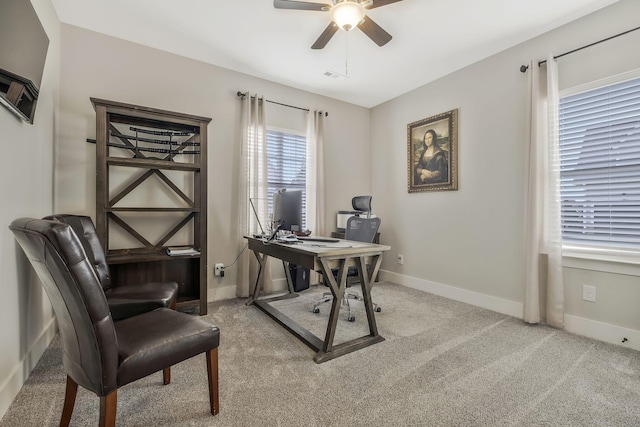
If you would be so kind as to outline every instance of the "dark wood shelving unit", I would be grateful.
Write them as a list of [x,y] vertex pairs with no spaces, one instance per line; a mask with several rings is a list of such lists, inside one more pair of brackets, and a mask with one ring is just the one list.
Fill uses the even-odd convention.
[[[200,316],[207,313],[207,129],[211,118],[173,112],[100,99],[90,98],[96,112],[96,229],[105,249],[113,280],[123,285],[142,282],[176,281],[179,285],[178,308],[198,308]],[[170,193],[182,206],[143,206],[131,194],[141,190],[148,198],[149,186],[161,193]],[[168,256],[166,249],[171,246],[183,246],[195,248],[200,254]],[[142,225],[148,227],[152,220],[148,215],[153,215],[153,226],[160,236],[153,238],[146,237]],[[129,238],[125,244],[114,236],[114,227]],[[167,171],[171,171],[182,174],[177,184]],[[186,235],[189,241],[175,243],[171,241]],[[132,240],[136,243],[134,247],[125,246]]]

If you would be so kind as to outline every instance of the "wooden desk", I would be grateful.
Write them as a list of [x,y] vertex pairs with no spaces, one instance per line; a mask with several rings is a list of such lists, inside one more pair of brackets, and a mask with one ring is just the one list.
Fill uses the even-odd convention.
[[[378,334],[371,297],[371,286],[375,282],[382,260],[383,252],[389,250],[390,246],[341,240],[337,243],[309,242],[290,244],[281,244],[251,237],[247,237],[249,249],[253,251],[260,264],[259,274],[247,305],[253,304],[279,323],[307,345],[318,353],[314,356],[315,363],[321,363],[385,340]],[[333,296],[331,309],[324,340],[322,340],[270,305],[271,302],[295,296],[287,263],[293,263],[308,269],[322,272]],[[346,286],[347,270],[349,265],[355,265],[359,270],[362,292],[369,328],[369,334],[334,346],[333,343],[342,299]],[[289,290],[289,294],[279,297],[258,299],[262,289],[264,268],[268,256],[280,259],[284,262]],[[337,280],[332,273],[331,268],[339,268]],[[366,264],[373,266],[367,274]]]

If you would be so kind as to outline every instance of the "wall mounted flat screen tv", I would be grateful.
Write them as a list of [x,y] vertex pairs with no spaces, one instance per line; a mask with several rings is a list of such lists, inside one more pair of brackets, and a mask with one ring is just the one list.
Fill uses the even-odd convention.
[[30,0],[0,0],[0,102],[15,115],[28,122],[33,123],[49,42],[47,35],[32,5]]

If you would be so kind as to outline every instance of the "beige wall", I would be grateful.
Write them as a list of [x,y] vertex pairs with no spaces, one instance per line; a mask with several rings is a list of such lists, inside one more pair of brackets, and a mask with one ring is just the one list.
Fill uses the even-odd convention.
[[[524,197],[527,156],[527,98],[528,74],[519,73],[520,65],[529,63],[530,59],[544,60],[549,52],[559,54],[635,27],[640,13],[640,1],[624,0],[612,6],[461,70],[372,109],[373,197],[390,201],[378,211],[385,224],[384,241],[393,247],[391,255],[385,258],[382,268],[388,271],[387,278],[419,288],[432,291],[518,316],[522,315],[524,264]],[[406,128],[408,123],[450,110],[459,108],[459,191],[407,194]],[[640,283],[637,273],[616,274],[593,271],[594,263],[583,263],[579,268],[565,268],[566,290],[566,311],[571,324],[586,319],[640,332],[640,313],[629,300],[637,300]],[[640,67],[640,31],[558,59],[561,89]],[[597,303],[582,301],[582,287],[584,283],[597,286]],[[599,338],[618,343],[618,337],[610,334]],[[404,265],[397,265],[395,255],[404,254]],[[578,327],[580,333],[591,333]],[[638,349],[640,343],[630,343]]]
[[21,121],[4,107],[0,107],[0,144],[2,148],[0,159],[0,190],[2,205],[0,212],[0,267],[2,299],[2,308],[0,312],[0,340],[2,344],[0,354],[0,417],[3,415],[55,333],[55,323],[49,302],[28,261],[19,247],[8,227],[14,219],[27,216],[38,217],[52,213],[53,157],[59,82],[60,40],[58,19],[49,0],[33,0],[32,3],[50,40],[37,108],[33,125]]
[[[235,296],[236,268],[227,269],[224,279],[213,277],[213,264],[221,262],[229,266],[237,257],[236,222],[239,152],[239,121],[240,103],[236,95],[237,90],[256,92],[268,99],[296,106],[321,109],[329,112],[325,129],[325,160],[332,170],[327,176],[327,221],[330,228],[335,228],[335,211],[349,206],[352,195],[370,192],[369,179],[352,179],[369,175],[369,110],[238,73],[75,27],[62,25],[62,46],[60,133],[56,166],[56,211],[87,214],[95,218],[95,146],[84,141],[95,136],[95,115],[89,98],[94,97],[204,116],[213,117],[209,128],[208,215],[209,249],[208,270],[209,300]],[[304,130],[305,118],[298,110],[267,104],[268,122],[278,127]]]

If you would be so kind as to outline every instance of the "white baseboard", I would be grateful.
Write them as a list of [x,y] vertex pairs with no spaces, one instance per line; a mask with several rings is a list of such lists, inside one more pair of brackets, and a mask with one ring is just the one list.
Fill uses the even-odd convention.
[[523,318],[523,307],[522,303],[508,300],[468,290],[421,279],[384,270],[380,270],[379,275],[379,280],[383,281],[387,281],[440,296],[497,312],[519,318]]
[[218,287],[213,288],[209,288],[208,297],[208,302],[210,302],[236,298],[237,294],[235,285],[228,286]]
[[[512,301],[476,292],[384,270],[379,271],[379,280],[386,281],[465,303],[521,319],[523,318],[523,306],[521,302]],[[631,348],[640,351],[640,331],[588,319],[568,314],[565,314],[565,331],[609,343]],[[215,289],[213,300],[236,298],[236,286],[228,286]],[[286,279],[274,279],[273,291],[283,291],[287,290]],[[624,338],[628,339],[623,342]]]
[[[619,345],[640,351],[640,331],[635,330],[571,315],[564,314],[565,331],[613,344]],[[626,338],[626,341],[622,341]]]
[[[221,287],[209,288],[208,297],[208,302],[219,301],[228,299],[232,299],[237,297],[237,290],[236,285],[230,285]],[[274,279],[272,291],[275,292],[287,291],[287,287],[286,278],[280,279]]]
[[57,328],[55,318],[52,318],[45,327],[25,354],[21,361],[13,368],[8,376],[4,378],[0,386],[0,419],[3,417],[40,358],[51,342],[57,332]]
[[[380,281],[387,281],[465,303],[522,319],[523,315],[523,303],[512,301],[442,284],[395,273],[380,269],[379,275]],[[567,314],[564,317],[565,325],[564,331],[609,343],[631,348],[640,351],[640,331]]]

